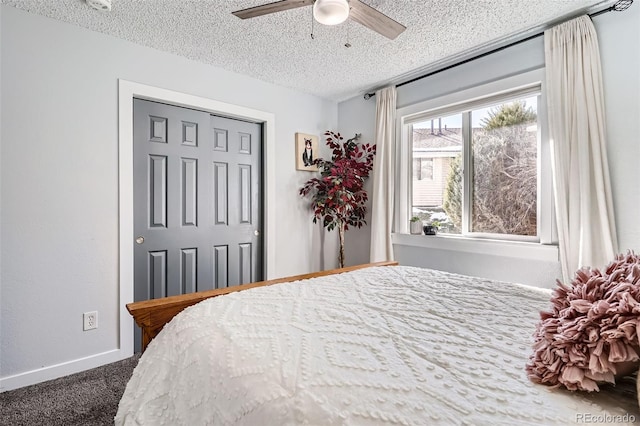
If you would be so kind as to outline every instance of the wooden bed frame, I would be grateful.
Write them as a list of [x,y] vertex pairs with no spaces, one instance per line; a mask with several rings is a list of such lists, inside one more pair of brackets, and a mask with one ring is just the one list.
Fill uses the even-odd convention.
[[396,266],[399,262],[387,261],[360,265],[312,273],[293,276],[224,288],[204,291],[149,300],[130,303],[125,306],[134,319],[136,323],[142,330],[142,351],[144,351],[150,342],[174,316],[187,307],[209,298],[244,290],[280,283],[300,280],[342,273],[374,266]]

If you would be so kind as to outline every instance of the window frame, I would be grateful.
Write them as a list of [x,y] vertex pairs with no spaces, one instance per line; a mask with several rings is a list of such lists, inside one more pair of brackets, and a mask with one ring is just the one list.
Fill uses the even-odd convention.
[[469,133],[473,130],[469,127],[470,111],[487,105],[539,93],[537,109],[539,130],[538,135],[538,154],[537,171],[538,175],[537,196],[537,237],[469,232],[471,205],[471,193],[468,189],[471,182],[470,164],[471,156],[467,154],[471,146],[471,135],[465,135],[462,151],[463,159],[463,178],[466,189],[463,202],[463,231],[462,235],[452,234],[440,234],[434,237],[456,239],[531,243],[532,244],[557,244],[557,232],[555,228],[551,166],[551,153],[548,135],[544,75],[544,69],[542,68],[480,85],[476,86],[397,109],[397,143],[396,162],[397,167],[396,182],[396,194],[395,210],[394,233],[407,234],[412,204],[412,124],[455,113],[462,114],[463,125]]
[[[413,162],[414,161],[418,160],[419,164],[418,168],[419,170],[420,176],[417,180],[426,180],[433,181],[434,179],[434,158],[432,157],[419,157],[417,158],[412,158]],[[430,177],[424,177],[423,174],[423,167],[424,167],[423,163],[427,162],[427,159],[430,164]],[[415,168],[415,165],[411,166]]]

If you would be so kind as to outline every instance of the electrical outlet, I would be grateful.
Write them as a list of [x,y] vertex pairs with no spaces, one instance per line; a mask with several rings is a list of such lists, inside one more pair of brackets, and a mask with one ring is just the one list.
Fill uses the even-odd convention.
[[96,311],[93,311],[89,312],[85,312],[83,315],[83,330],[85,331],[93,329],[96,329],[98,326],[98,312]]

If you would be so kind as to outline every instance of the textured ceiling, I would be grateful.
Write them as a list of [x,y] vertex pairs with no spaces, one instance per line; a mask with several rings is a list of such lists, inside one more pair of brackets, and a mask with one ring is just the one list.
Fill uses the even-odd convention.
[[[558,19],[609,5],[612,1],[588,0],[362,0],[366,3],[405,25],[407,30],[392,41],[352,21],[333,27],[314,24],[315,39],[311,39],[311,6],[246,20],[242,20],[232,15],[232,11],[267,3],[271,0],[112,0],[112,11],[104,12],[90,8],[84,0],[2,0],[3,4],[46,16],[164,51],[332,100],[340,101],[392,82],[396,83],[457,57],[461,57],[489,43],[503,43],[522,33]],[[350,48],[343,47],[346,42],[351,44]]]

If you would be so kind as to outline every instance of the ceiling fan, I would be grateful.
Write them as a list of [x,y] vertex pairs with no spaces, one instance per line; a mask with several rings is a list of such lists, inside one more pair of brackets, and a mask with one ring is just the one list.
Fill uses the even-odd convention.
[[372,7],[359,0],[282,0],[233,12],[231,13],[242,19],[247,19],[296,8],[313,5],[313,15],[316,21],[326,25],[336,25],[343,22],[349,18],[382,35],[392,40],[404,31],[406,27]]

